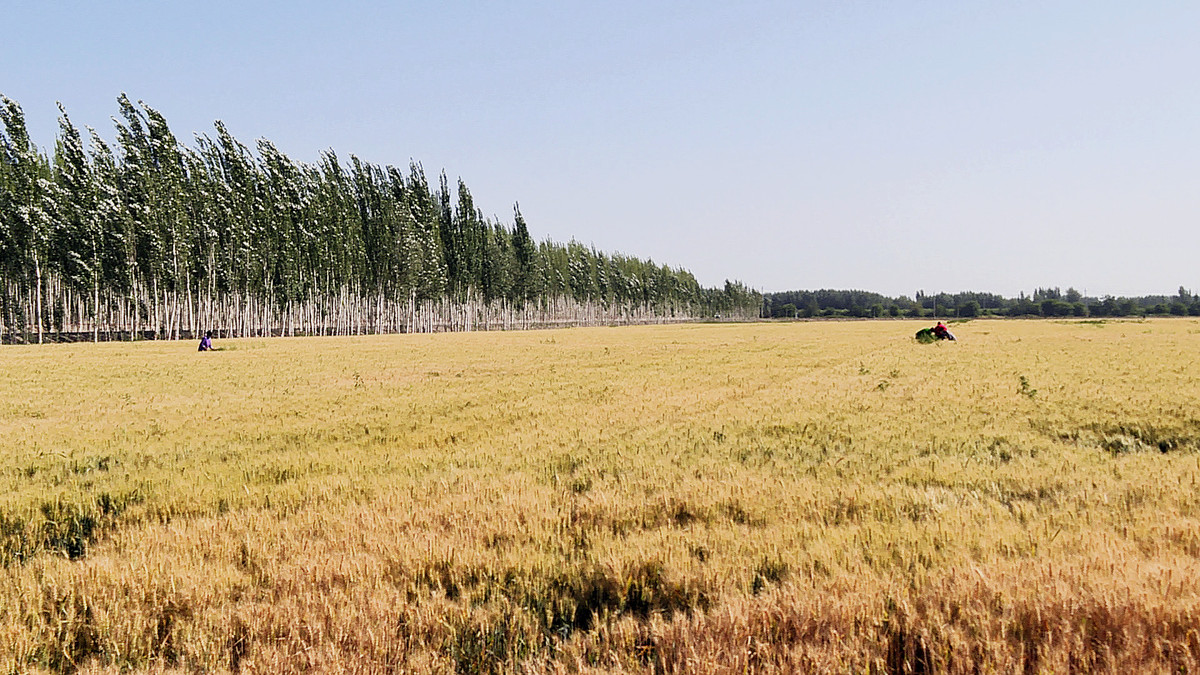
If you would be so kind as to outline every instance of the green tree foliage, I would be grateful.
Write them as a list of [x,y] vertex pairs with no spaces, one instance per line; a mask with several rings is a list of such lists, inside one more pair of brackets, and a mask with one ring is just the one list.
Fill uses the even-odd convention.
[[461,178],[453,186],[443,171],[433,190],[420,163],[410,162],[407,172],[325,152],[315,165],[295,162],[268,141],[259,140],[253,152],[217,121],[214,136],[198,136],[192,149],[180,144],[159,112],[122,94],[117,100],[116,143],[111,146],[89,127],[90,150],[62,107],[53,155],[41,155],[30,141],[20,105],[4,97],[0,109],[0,335],[28,340],[28,333],[87,325],[92,338],[143,335],[176,337],[210,327],[241,335],[294,332],[296,322],[322,332],[360,330],[363,324],[401,326],[400,315],[408,314],[406,329],[434,330],[431,323],[418,325],[416,315],[436,307],[443,317],[470,310],[480,315],[529,316],[531,312],[589,315],[656,317],[751,316],[758,313],[762,296],[735,282],[718,289],[702,289],[690,273],[621,254],[610,255],[578,243],[535,242],[517,205],[512,226],[483,217]]
[[[535,273],[534,258],[536,249],[518,205],[514,205],[514,228],[512,234],[512,246],[513,258],[510,299],[519,306],[532,299],[539,291]],[[591,294],[585,291],[576,296],[591,299]]]
[[875,317],[884,316],[929,317],[933,316],[970,318],[987,315],[1021,317],[1116,317],[1149,315],[1200,315],[1200,299],[1181,286],[1176,296],[1144,296],[1131,298],[1089,297],[1071,287],[1064,293],[1057,288],[1037,288],[1032,295],[1020,294],[1015,298],[1005,298],[996,294],[972,292],[927,294],[919,290],[912,299],[903,296],[891,298],[875,293],[853,290],[790,291],[764,294],[761,316],[772,318],[788,317],[793,314],[804,317]]
[[[0,96],[0,120],[4,127],[0,142],[4,166],[3,195],[0,199],[3,221],[0,231],[5,257],[0,266],[7,272],[17,291],[18,299],[32,293],[32,317],[38,341],[42,343],[47,322],[47,308],[44,300],[46,283],[53,268],[48,259],[54,224],[58,220],[57,206],[58,186],[52,179],[49,159],[37,152],[29,139],[22,108],[13,100]],[[25,329],[28,323],[22,316],[17,322]]]
[[957,307],[956,315],[960,317],[974,317],[978,316],[981,310],[979,303],[974,300],[970,300]]

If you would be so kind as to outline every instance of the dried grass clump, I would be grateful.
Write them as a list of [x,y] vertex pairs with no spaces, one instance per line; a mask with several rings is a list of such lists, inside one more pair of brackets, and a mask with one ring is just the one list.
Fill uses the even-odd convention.
[[1063,571],[1033,562],[1013,566],[948,570],[917,590],[879,579],[849,584],[844,580],[815,586],[790,584],[766,596],[733,599],[719,610],[685,620],[642,622],[624,621],[574,640],[562,650],[558,663],[543,672],[629,671],[662,673],[809,672],[950,673],[1001,672],[1193,672],[1200,664],[1199,596],[1194,590],[1200,568],[1192,561],[1189,575],[1170,589],[1145,582],[1158,566],[1134,565],[1132,569],[1108,568],[1115,576],[1101,575],[1092,563]]

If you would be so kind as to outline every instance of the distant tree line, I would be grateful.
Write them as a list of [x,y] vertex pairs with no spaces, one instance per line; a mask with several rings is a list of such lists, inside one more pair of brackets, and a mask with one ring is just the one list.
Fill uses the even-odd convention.
[[968,318],[980,316],[1045,317],[1122,317],[1156,315],[1200,316],[1200,297],[1181,286],[1175,296],[1154,295],[1135,297],[1085,297],[1073,287],[1064,292],[1057,288],[1037,288],[1031,296],[1022,293],[1015,298],[1006,298],[996,294],[974,292],[926,294],[920,291],[913,297],[890,297],[867,291],[843,290],[791,291],[764,294],[761,317],[773,318],[856,317],[923,317]]
[[254,152],[233,137],[219,120],[215,137],[197,135],[194,148],[179,143],[158,111],[120,95],[115,146],[87,127],[87,141],[60,106],[59,131],[53,153],[42,153],[30,141],[20,105],[0,96],[0,336],[7,341],[39,341],[84,333],[93,340],[143,337],[178,338],[213,329],[221,335],[277,335],[491,329],[602,323],[651,322],[713,317],[758,317],[763,297],[737,282],[704,289],[688,271],[572,242],[534,241],[517,206],[510,225],[484,216],[461,178],[452,190],[444,171],[432,187],[418,162],[403,169],[370,164],[352,156],[346,164],[328,150],[315,165],[293,161],[268,140],[258,140]]

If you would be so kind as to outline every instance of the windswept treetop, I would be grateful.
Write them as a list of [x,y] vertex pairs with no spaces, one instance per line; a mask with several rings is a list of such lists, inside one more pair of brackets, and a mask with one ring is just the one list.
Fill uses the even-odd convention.
[[45,332],[175,337],[213,329],[239,335],[464,329],[700,318],[757,316],[762,298],[738,282],[715,289],[702,288],[690,272],[626,255],[604,253],[576,242],[535,241],[515,204],[512,225],[484,216],[461,177],[452,189],[444,171],[432,187],[419,162],[404,169],[367,163],[352,155],[345,163],[330,149],[314,164],[295,162],[268,140],[258,140],[253,150],[234,138],[219,120],[213,136],[198,135],[192,148],[179,143],[159,111],[120,95],[114,146],[88,126],[88,144],[60,104],[59,131],[53,154],[42,153],[31,143],[19,103],[2,98],[0,140],[0,334],[9,339],[42,339]]

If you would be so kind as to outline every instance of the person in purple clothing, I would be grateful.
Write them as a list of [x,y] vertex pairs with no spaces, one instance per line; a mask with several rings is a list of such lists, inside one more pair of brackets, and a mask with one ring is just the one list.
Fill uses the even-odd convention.
[[211,351],[213,348],[211,339],[212,337],[212,332],[207,330],[204,336],[200,342],[198,351]]

